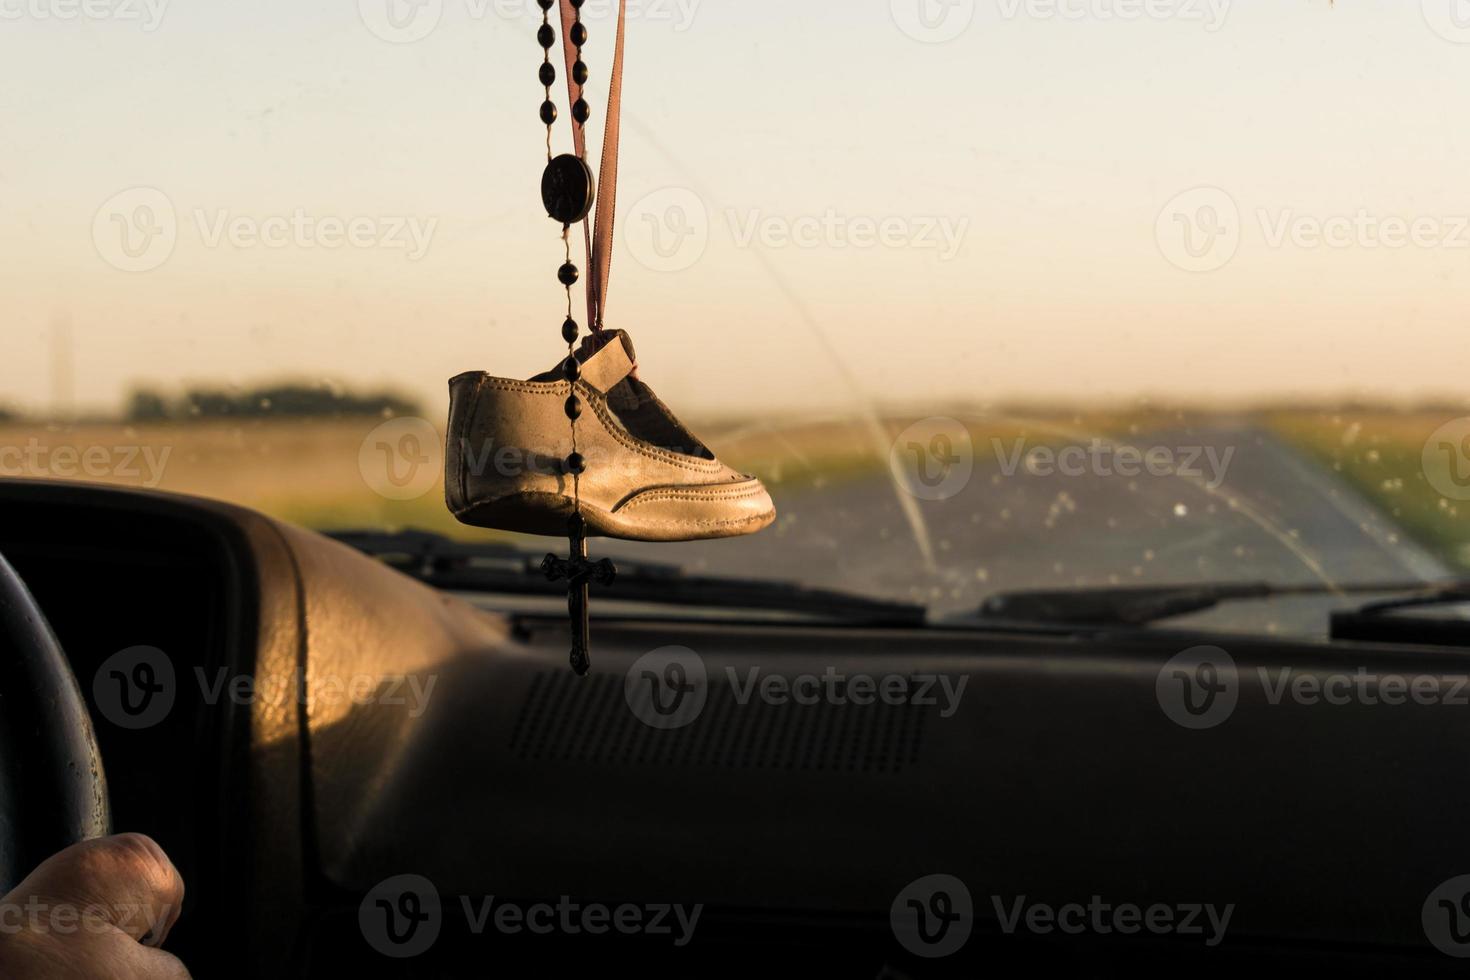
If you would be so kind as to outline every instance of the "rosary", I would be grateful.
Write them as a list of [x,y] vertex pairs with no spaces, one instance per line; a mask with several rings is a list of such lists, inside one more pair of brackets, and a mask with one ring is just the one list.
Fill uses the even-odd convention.
[[585,227],[596,197],[594,174],[586,162],[585,124],[591,112],[582,91],[590,74],[581,53],[589,35],[580,18],[584,0],[559,0],[571,107],[574,153],[552,156],[552,132],[558,113],[551,90],[558,73],[550,58],[557,34],[550,21],[550,10],[558,0],[537,0],[544,17],[536,37],[544,53],[538,76],[545,93],[539,116],[547,128],[547,163],[540,190],[548,216],[561,224],[565,259],[558,271],[558,280],[566,290],[567,308],[561,334],[568,347],[561,373],[569,388],[564,408],[571,430],[571,450],[563,465],[573,484],[573,511],[568,521],[569,555],[565,560],[548,553],[540,567],[550,581],[566,580],[572,639],[570,662],[576,675],[584,675],[590,670],[589,584],[611,585],[617,572],[611,560],[589,560],[585,521],[581,511],[580,480],[587,463],[577,449],[577,422],[584,408],[575,388],[582,372],[574,349],[581,329],[573,316],[572,288],[581,275],[571,256],[571,226],[583,222],[589,269],[587,296],[589,326],[594,334],[601,332],[611,252],[626,2],[620,0],[612,80],[602,159],[604,199],[597,202],[595,229]]

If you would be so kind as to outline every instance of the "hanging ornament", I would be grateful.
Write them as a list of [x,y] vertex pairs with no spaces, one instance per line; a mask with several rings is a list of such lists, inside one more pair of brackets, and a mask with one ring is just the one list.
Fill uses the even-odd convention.
[[[639,541],[687,541],[739,536],[761,530],[775,519],[775,507],[760,480],[725,467],[637,376],[636,354],[627,331],[604,328],[615,215],[626,0],[619,0],[602,152],[597,177],[587,162],[585,125],[590,114],[584,91],[590,73],[582,55],[589,34],[581,19],[583,0],[559,0],[563,67],[559,69],[552,56],[559,35],[550,13],[558,0],[537,0],[544,15],[536,37],[542,53],[538,74],[543,96],[538,113],[546,129],[546,160],[540,183],[541,205],[561,231],[562,252],[555,276],[567,299],[559,330],[566,354],[556,369],[523,382],[472,371],[450,380],[451,404],[446,446],[446,503],[458,519],[472,525],[524,533],[566,535],[570,547],[566,559],[548,553],[541,566],[549,580],[566,583],[572,640],[571,665],[579,675],[589,670],[589,587],[611,585],[617,573],[612,561],[589,559],[588,536],[601,535]],[[552,92],[562,70],[567,81],[573,153],[554,154],[553,137],[560,114]],[[571,238],[575,224],[582,224],[587,274],[573,261]],[[572,290],[581,283],[586,289],[587,333],[576,318]],[[501,469],[494,462],[506,448],[529,465]]]

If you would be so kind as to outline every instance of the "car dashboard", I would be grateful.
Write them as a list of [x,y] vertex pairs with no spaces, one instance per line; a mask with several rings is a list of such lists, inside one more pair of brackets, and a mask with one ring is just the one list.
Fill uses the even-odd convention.
[[[190,889],[173,947],[200,976],[470,976],[526,956],[548,965],[635,959],[650,975],[823,969],[824,975],[940,976],[1049,962],[1106,976],[1186,961],[1196,972],[1229,972],[1263,961],[1369,970],[1453,968],[1425,939],[1424,896],[1469,868],[1466,711],[1272,702],[1269,672],[1465,672],[1462,652],[1230,637],[1240,701],[1227,725],[1190,731],[1159,709],[1160,668],[1203,637],[1161,631],[1010,631],[664,619],[648,611],[598,618],[593,675],[579,679],[566,668],[567,622],[543,607],[489,609],[425,586],[336,542],[231,505],[148,492],[0,480],[0,549],[26,579],[67,652],[93,715],[119,829],[151,833],[175,859]],[[1190,936],[1018,934],[1004,912],[1013,897],[1059,904],[1098,897],[1138,904],[1231,904],[1228,939],[1210,946]],[[610,907],[700,907],[697,941],[679,945],[657,934],[554,936],[491,927],[485,900],[527,907],[568,899]],[[973,935],[952,957],[917,956],[893,935],[894,905],[910,884],[938,874],[966,883],[973,902]],[[430,946],[397,956],[372,924],[377,894],[406,876],[432,885],[437,928]],[[762,681],[830,675],[930,682],[930,696],[894,702],[764,697]],[[637,701],[642,665],[691,655],[705,673],[697,718],[679,723]],[[125,689],[146,661],[148,682],[173,694],[168,710],[139,723],[142,702]]]

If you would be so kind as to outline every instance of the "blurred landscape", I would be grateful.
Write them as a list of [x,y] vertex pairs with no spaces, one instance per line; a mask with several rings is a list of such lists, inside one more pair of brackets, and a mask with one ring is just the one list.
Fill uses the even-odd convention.
[[[504,536],[459,525],[444,508],[442,490],[442,417],[393,392],[357,392],[279,382],[248,389],[198,388],[172,395],[146,388],[137,390],[116,415],[59,420],[28,417],[15,411],[0,417],[0,476],[86,480],[150,487],[234,502],[317,529],[416,527],[479,540]],[[1099,438],[1115,445],[1150,445],[1164,433],[1175,444],[1188,443],[1192,433],[1266,433],[1377,510],[1405,535],[1455,569],[1470,569],[1470,505],[1443,497],[1427,479],[1423,462],[1426,440],[1445,423],[1468,414],[1465,407],[1452,405],[1393,408],[1358,405],[1335,408],[1266,405],[1249,410],[1167,411],[1144,407],[1115,410],[1051,410],[1035,406],[992,407],[982,411],[957,406],[935,414],[958,420],[969,434],[976,484],[996,483],[1005,464],[1001,446],[1061,447]],[[893,410],[877,418],[812,417],[777,420],[714,418],[690,421],[724,460],[767,481],[783,510],[778,534],[792,535],[794,522],[820,510],[823,493],[856,486],[892,502],[890,449],[898,435],[927,415]],[[420,483],[411,494],[384,494],[366,447],[378,427],[394,419],[414,419],[424,432],[422,465],[437,474],[433,483]],[[1064,506],[1077,490],[1046,491]]]

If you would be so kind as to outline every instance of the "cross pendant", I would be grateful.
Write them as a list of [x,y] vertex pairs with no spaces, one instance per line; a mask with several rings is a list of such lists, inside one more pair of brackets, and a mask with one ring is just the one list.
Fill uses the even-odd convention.
[[548,553],[542,562],[541,569],[550,581],[567,580],[568,602],[572,639],[570,663],[577,676],[585,676],[590,669],[589,584],[610,585],[616,576],[616,567],[610,559],[603,559],[595,562],[589,561],[584,518],[579,514],[574,514],[569,520],[570,555],[566,561]]

